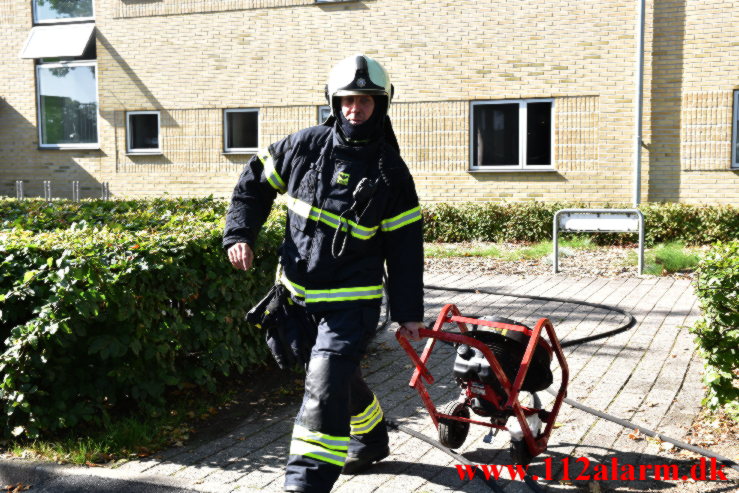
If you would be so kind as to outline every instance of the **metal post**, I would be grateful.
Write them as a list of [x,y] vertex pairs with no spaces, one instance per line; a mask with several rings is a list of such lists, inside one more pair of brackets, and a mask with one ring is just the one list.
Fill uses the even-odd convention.
[[642,96],[643,92],[644,50],[645,0],[639,0],[636,33],[637,38],[635,76],[636,81],[635,96],[635,122],[633,150],[634,168],[633,201],[633,206],[637,207],[641,201],[641,156],[642,134],[642,123],[643,105]]
[[44,192],[44,196],[45,200],[51,202],[52,198],[51,197],[51,181],[47,180],[44,180],[43,183]]
[[639,244],[638,265],[639,275],[643,274],[644,256],[644,233],[645,231],[643,214],[638,210],[636,210],[639,218]]
[[553,225],[553,273],[559,273],[558,262],[558,220],[559,212],[556,212],[554,216]]
[[16,180],[15,184],[16,186],[16,196],[18,200],[22,200],[24,197],[24,189],[23,180]]
[[109,200],[110,198],[109,186],[109,182],[102,182],[101,185],[101,196],[102,200]]
[[79,182],[80,181],[72,181],[72,199],[75,203],[80,201]]

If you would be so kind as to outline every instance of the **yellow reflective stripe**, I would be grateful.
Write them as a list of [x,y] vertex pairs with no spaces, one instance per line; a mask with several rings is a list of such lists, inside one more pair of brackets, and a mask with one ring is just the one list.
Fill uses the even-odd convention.
[[345,301],[367,299],[381,299],[383,294],[381,285],[354,287],[320,290],[311,290],[297,284],[289,280],[283,272],[280,276],[280,280],[290,292],[297,296],[305,299],[306,303]]
[[346,436],[334,436],[310,430],[298,424],[295,424],[290,449],[290,455],[298,455],[310,457],[342,467],[347,457],[348,448],[350,437]]
[[350,433],[353,435],[365,434],[369,432],[377,426],[383,418],[384,414],[375,395],[372,402],[361,414],[351,417],[350,428]]
[[353,221],[345,219],[346,218],[341,218],[337,215],[321,209],[320,213],[331,218],[344,223],[342,226],[346,230],[346,222],[354,228],[359,229],[366,232],[375,232],[378,228],[378,226],[370,227],[363,226]]
[[293,439],[291,443],[289,454],[310,457],[315,459],[342,467],[346,461],[347,453],[327,450],[320,446],[297,439]]
[[349,437],[334,436],[310,430],[295,423],[293,431],[293,439],[297,439],[321,445],[332,450],[340,452],[348,450],[348,446],[350,439]]
[[390,218],[381,221],[381,230],[387,232],[392,231],[417,221],[421,220],[422,216],[420,210],[420,206],[419,206]]
[[314,207],[309,204],[289,195],[287,203],[288,209],[304,218],[319,221],[335,229],[339,229],[340,224],[343,231],[349,230],[351,235],[359,239],[369,239],[373,237],[379,228],[379,226],[369,227],[361,225],[353,221],[341,218],[337,215],[327,211]]
[[357,435],[369,433],[371,431],[378,425],[383,418],[383,414],[382,409],[378,408],[368,421],[360,424],[352,425],[350,433],[353,435]]
[[330,301],[345,301],[365,299],[381,299],[383,294],[382,291],[382,285],[350,288],[342,288],[326,290],[305,290],[306,303]]
[[307,203],[288,195],[287,202],[287,207],[292,211],[301,216],[305,218],[311,218],[311,213],[313,208]]
[[363,421],[367,419],[374,411],[379,406],[379,402],[373,393],[373,400],[363,412],[358,415],[351,417],[351,423],[355,423]]
[[258,156],[263,165],[263,172],[269,184],[280,193],[284,193],[286,190],[286,186],[283,180],[275,168],[273,159],[268,151],[263,151],[258,154]]
[[280,280],[285,287],[292,293],[297,296],[303,298],[305,297],[305,288],[301,286],[290,281],[283,272],[280,276]]

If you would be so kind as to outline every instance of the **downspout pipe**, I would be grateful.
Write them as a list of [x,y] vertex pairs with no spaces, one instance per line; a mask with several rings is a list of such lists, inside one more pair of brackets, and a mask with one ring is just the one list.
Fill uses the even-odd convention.
[[636,78],[635,91],[635,121],[633,151],[634,180],[633,187],[633,204],[636,209],[641,202],[641,176],[642,172],[641,159],[642,133],[643,105],[644,52],[645,10],[645,0],[639,0],[636,31],[637,36],[636,53],[636,67],[635,74]]

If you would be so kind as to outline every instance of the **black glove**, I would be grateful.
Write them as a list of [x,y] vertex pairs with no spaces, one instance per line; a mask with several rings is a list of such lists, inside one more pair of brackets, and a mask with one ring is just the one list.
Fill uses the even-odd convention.
[[273,286],[265,297],[249,311],[246,317],[247,322],[266,331],[265,339],[268,347],[280,369],[290,368],[298,365],[305,366],[310,358],[310,354],[316,335],[316,330],[307,318],[304,310],[292,301],[286,288],[280,284]]

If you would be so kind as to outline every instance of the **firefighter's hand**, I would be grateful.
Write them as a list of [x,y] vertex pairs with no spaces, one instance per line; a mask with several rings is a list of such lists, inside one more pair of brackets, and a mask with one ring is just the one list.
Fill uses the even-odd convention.
[[420,329],[426,328],[423,322],[405,322],[401,324],[399,329],[400,333],[407,338],[414,341],[419,341],[421,338],[418,331]]
[[247,243],[241,242],[233,245],[227,250],[228,256],[231,263],[235,268],[246,271],[251,268],[254,256],[252,249]]

